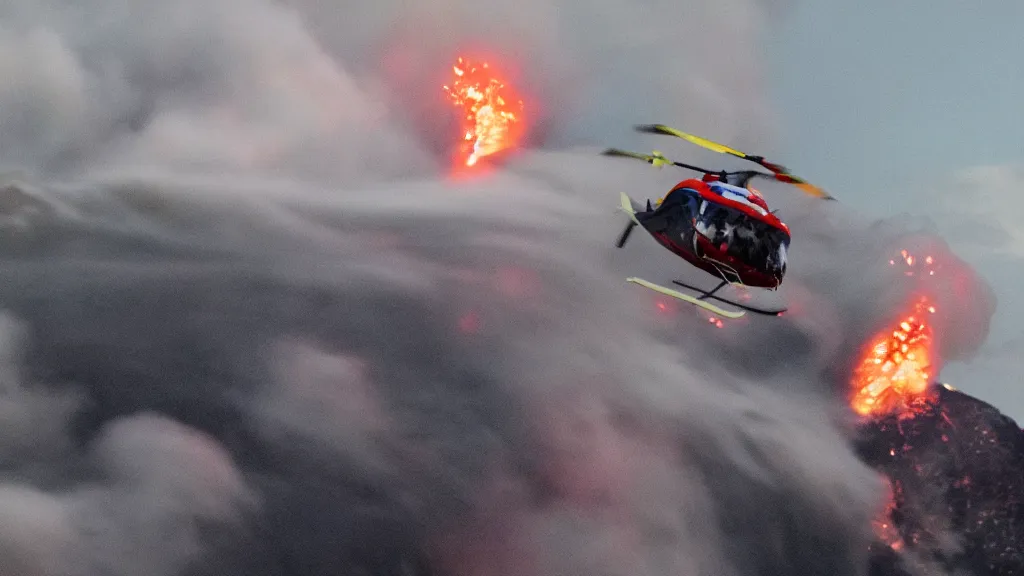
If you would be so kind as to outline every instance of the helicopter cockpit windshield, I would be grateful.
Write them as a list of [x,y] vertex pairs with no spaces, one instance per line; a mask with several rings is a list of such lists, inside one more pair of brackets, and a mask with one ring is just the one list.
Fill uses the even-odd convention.
[[764,273],[776,275],[784,274],[786,266],[787,254],[790,238],[783,231],[755,219],[735,209],[708,202],[706,202],[695,219],[695,229],[718,247],[725,244],[727,253]]

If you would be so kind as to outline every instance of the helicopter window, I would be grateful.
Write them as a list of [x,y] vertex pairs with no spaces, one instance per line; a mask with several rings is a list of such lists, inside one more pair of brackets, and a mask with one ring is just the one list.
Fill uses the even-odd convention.
[[695,224],[696,230],[718,246],[725,245],[727,253],[748,263],[758,269],[769,273],[784,270],[790,238],[784,232],[754,219],[734,209],[707,202],[702,208]]
[[663,202],[658,206],[657,212],[661,214],[666,218],[666,222],[669,226],[673,226],[681,224],[688,226],[698,215],[700,201],[696,191],[688,189],[678,189],[665,198]]
[[699,198],[694,194],[688,194],[682,204],[682,216],[688,223],[697,217],[699,208]]

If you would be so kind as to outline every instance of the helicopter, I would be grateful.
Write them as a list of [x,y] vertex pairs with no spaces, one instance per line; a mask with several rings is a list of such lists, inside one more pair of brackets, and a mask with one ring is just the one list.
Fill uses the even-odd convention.
[[[604,150],[603,155],[640,159],[660,168],[670,165],[703,173],[704,177],[682,180],[653,206],[648,199],[645,208],[624,193],[620,193],[620,208],[631,218],[616,243],[617,248],[624,247],[635,227],[641,226],[660,244],[695,267],[719,279],[720,283],[709,292],[676,280],[672,283],[699,294],[694,296],[635,277],[629,277],[627,281],[694,305],[720,316],[733,319],[742,317],[746,311],[769,316],[781,316],[787,309],[766,309],[750,306],[716,295],[725,285],[778,291],[786,272],[788,248],[791,240],[790,228],[768,206],[762,194],[748,184],[754,178],[765,178],[792,184],[811,196],[827,200],[836,199],[822,189],[793,174],[785,167],[692,134],[660,124],[635,125],[639,132],[677,137],[713,151],[730,155],[753,162],[768,170],[715,171],[670,160],[656,150],[648,155],[611,148]],[[709,298],[741,310],[728,310],[711,303]]]

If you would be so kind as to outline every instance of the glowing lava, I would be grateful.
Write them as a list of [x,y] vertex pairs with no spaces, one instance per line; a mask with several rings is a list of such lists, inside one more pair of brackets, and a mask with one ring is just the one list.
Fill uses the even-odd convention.
[[915,409],[929,403],[934,390],[931,386],[934,366],[936,362],[932,329],[928,322],[928,315],[936,311],[926,297],[922,296],[915,301],[911,311],[892,328],[877,335],[873,338],[853,376],[851,407],[861,416],[885,416],[896,412],[903,416],[912,416]]
[[524,106],[523,100],[501,79],[501,75],[487,62],[476,64],[460,56],[453,70],[455,79],[451,86],[445,85],[444,89],[452,102],[462,113],[461,126],[463,145],[459,162],[470,167],[475,166],[480,159],[517,146],[524,132],[523,114]]

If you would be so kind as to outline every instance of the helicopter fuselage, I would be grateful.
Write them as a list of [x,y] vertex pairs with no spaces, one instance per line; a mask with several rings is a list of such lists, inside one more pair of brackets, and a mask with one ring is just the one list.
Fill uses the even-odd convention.
[[788,246],[791,238],[788,227],[773,214],[739,195],[731,192],[730,187],[695,179],[689,179],[676,184],[654,210],[636,213],[636,219],[660,244],[689,263],[722,280],[754,287],[777,289],[785,277]]

